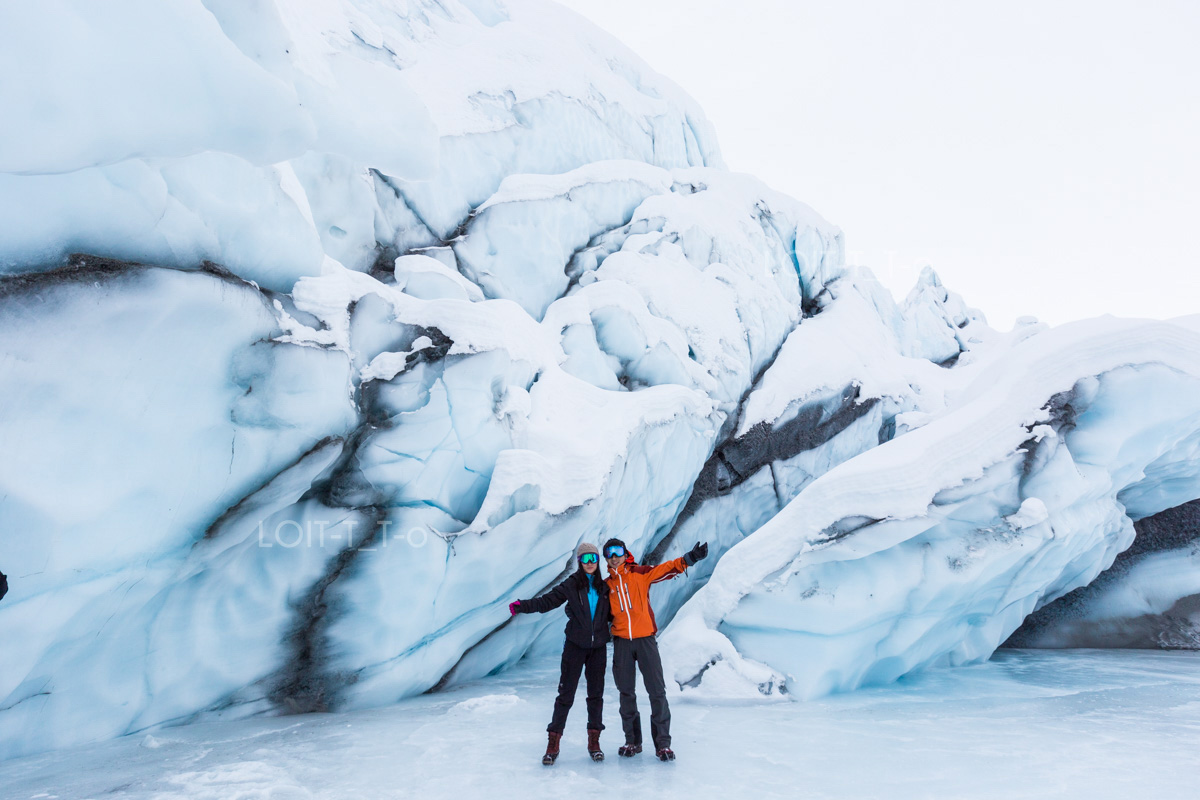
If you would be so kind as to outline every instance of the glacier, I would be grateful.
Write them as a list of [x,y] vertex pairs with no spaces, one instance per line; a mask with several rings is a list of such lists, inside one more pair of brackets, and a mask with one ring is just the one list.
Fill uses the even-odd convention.
[[11,580],[0,610],[0,662],[0,759],[213,718],[375,707],[497,673],[561,636],[554,618],[507,615],[507,603],[560,581],[579,542],[619,536],[652,563],[709,540],[713,557],[654,589],[668,671],[683,697],[804,698],[891,680],[931,665],[981,662],[1007,640],[1027,646],[1197,646],[1195,505],[1200,495],[1200,322],[1099,319],[1053,329],[1029,320],[1000,333],[928,270],[900,303],[864,268],[845,264],[842,232],[801,203],[724,167],[713,130],[696,103],[621,45],[565,9],[544,0],[124,1],[102,9],[80,0],[0,8],[0,68],[27,79],[0,84],[0,100],[20,124],[0,129],[0,442],[0,564]]
[[922,426],[830,470],[719,561],[708,583],[685,605],[663,638],[680,686],[701,687],[711,671],[718,693],[787,692],[803,698],[895,679],[924,666],[970,664],[988,658],[1035,610],[1096,579],[1135,539],[1134,521],[1194,500],[1199,413],[1200,331],[1194,323],[1102,320],[1062,326],[1027,338],[981,369],[942,413]]

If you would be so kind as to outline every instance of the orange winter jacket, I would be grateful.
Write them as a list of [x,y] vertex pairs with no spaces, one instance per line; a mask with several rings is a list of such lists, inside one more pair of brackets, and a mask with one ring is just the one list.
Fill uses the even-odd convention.
[[609,598],[613,617],[612,636],[628,639],[652,636],[658,631],[649,602],[648,593],[651,585],[686,570],[686,565],[682,557],[643,571],[637,570],[624,563],[614,571],[610,569],[606,583],[610,590]]

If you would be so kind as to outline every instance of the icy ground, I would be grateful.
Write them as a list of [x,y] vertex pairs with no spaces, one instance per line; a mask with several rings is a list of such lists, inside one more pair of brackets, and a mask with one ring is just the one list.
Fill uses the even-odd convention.
[[631,761],[615,757],[620,738],[614,687],[606,686],[607,730],[602,740],[610,758],[599,765],[587,760],[581,697],[572,712],[558,765],[545,769],[539,761],[557,677],[556,657],[529,658],[504,674],[376,710],[217,722],[170,729],[0,763],[0,798],[21,798],[363,798],[572,797],[589,790],[627,793],[630,797],[981,798],[1195,798],[1200,765],[1200,652],[1001,650],[987,664],[931,671],[888,685],[803,703],[713,705],[674,699],[672,709],[677,763],[664,765],[644,754]]

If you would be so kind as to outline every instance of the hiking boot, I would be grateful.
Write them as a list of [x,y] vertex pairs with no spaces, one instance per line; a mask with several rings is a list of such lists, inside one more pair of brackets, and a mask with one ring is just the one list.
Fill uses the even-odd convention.
[[593,761],[604,761],[604,754],[600,747],[599,740],[601,731],[594,729],[588,729],[588,751]]
[[559,754],[559,746],[561,737],[561,733],[550,731],[548,734],[548,743],[546,752],[542,760],[543,765],[549,766],[554,764]]
[[618,754],[622,757],[632,757],[642,751],[642,745],[628,742],[620,747],[619,746]]
[[656,750],[656,757],[661,761],[666,762],[675,760],[675,755],[669,747],[663,747]]

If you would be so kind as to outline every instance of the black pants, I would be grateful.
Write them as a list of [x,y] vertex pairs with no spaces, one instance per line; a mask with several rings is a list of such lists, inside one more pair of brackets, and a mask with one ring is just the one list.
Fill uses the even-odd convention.
[[670,728],[670,709],[667,701],[663,671],[655,636],[649,636],[630,640],[614,636],[613,674],[615,683],[620,695],[620,711],[623,729],[627,743],[641,743],[640,718],[637,708],[635,692],[635,662],[641,673],[644,686],[650,698],[651,712],[651,735],[655,748],[669,747],[671,743]]
[[552,718],[547,731],[561,734],[564,730],[568,713],[572,705],[582,671],[586,671],[587,705],[588,720],[587,729],[592,730],[603,730],[602,718],[604,679],[607,654],[605,645],[592,648],[581,647],[568,640],[564,644],[561,665],[560,680]]

